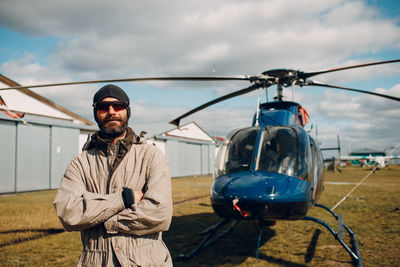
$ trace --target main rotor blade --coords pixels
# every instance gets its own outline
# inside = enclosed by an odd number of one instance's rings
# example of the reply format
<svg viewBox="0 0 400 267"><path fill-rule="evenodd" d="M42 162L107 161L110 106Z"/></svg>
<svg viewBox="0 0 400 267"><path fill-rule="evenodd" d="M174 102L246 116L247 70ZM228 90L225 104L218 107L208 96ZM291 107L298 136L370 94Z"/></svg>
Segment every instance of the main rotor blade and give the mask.
<svg viewBox="0 0 400 267"><path fill-rule="evenodd" d="M394 59L396 60L392 60L376 62L361 64L349 66L336 68L330 69L324 71L312 72L305 72L301 74L302 78L310 78L310 77L326 73L344 70L356 68L359 68L369 66L384 64L395 63L400 62L400 59Z"/></svg>
<svg viewBox="0 0 400 267"><path fill-rule="evenodd" d="M397 101L400 101L400 98L388 95L376 93L374 92L357 89L344 87L326 84L318 82L312 81L308 81L307 87L308 86L318 86L332 88L346 90L351 91L368 94L385 98Z"/></svg>
<svg viewBox="0 0 400 267"><path fill-rule="evenodd" d="M4 88L0 88L0 90L20 89L25 88L37 88L42 87L63 86L70 85L89 84L102 83L125 82L129 82L152 81L215 81L238 80L249 80L249 77L242 75L238 75L234 76L192 76L184 77L186 76L168 77L145 77L133 78L115 79L95 80L75 82L52 83L46 84L35 85L23 86L17 86Z"/></svg>
<svg viewBox="0 0 400 267"><path fill-rule="evenodd" d="M206 103L194 109L193 109L177 118L171 121L170 123L176 126L179 126L180 120L196 112L208 107L212 105L237 96L248 93L257 89L260 88L260 84L253 84L251 86L220 97Z"/></svg>

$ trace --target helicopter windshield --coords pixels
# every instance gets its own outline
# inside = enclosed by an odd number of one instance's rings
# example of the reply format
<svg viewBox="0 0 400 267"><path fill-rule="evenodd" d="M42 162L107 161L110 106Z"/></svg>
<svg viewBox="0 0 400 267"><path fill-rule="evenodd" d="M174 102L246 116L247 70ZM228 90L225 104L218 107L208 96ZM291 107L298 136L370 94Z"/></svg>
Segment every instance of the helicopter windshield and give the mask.
<svg viewBox="0 0 400 267"><path fill-rule="evenodd" d="M261 171L277 172L278 173L293 176L298 175L298 146L298 137L296 132L293 128L276 126L274 127L265 127L262 136L256 170Z"/></svg>
<svg viewBox="0 0 400 267"><path fill-rule="evenodd" d="M236 172L243 171L250 171L251 167L251 163L253 158L253 153L258 132L259 128L255 127L252 127L239 130L230 137L229 144L226 144L227 148L225 160L225 174Z"/></svg>

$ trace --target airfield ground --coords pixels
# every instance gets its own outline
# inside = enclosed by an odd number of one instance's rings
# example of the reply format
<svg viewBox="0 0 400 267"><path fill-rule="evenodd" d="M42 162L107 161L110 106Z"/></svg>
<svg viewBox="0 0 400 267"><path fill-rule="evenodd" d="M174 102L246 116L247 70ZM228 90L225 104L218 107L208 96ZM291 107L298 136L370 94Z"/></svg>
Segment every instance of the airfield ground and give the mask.
<svg viewBox="0 0 400 267"><path fill-rule="evenodd" d="M194 258L186 262L174 261L174 266L351 266L351 259L347 252L337 243L324 227L312 222L300 221L278 221L276 225L265 230L261 241L260 256L257 261L255 257L257 237L252 222L241 222L233 233L218 241ZM81 250L80 235L76 232L64 232L55 214L52 204L55 194L54 190L0 196L0 266L75 266ZM364 266L400 266L400 166L391 166L373 174L344 201L334 212L343 214L344 221L357 235ZM173 179L174 216L170 231L164 234L164 239L174 258L193 249L201 239L197 233L220 220L212 211L208 195L212 177L186 177ZM368 174L369 169L347 167L338 172L325 172L325 190L319 202L331 208L352 189L354 185ZM333 217L325 211L314 208L307 215L318 217L332 224L334 223Z"/></svg>

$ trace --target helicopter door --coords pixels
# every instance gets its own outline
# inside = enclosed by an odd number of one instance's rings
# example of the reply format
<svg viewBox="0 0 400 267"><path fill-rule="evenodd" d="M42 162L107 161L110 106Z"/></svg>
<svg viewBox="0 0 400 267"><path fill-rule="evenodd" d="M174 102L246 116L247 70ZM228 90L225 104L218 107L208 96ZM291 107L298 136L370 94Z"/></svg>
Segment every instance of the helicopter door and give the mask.
<svg viewBox="0 0 400 267"><path fill-rule="evenodd" d="M259 127L251 127L238 130L231 133L228 137L224 145L220 150L224 152L219 156L225 157L224 166L224 173L226 174L243 171L250 171L252 162L254 149L259 129Z"/></svg>
<svg viewBox="0 0 400 267"><path fill-rule="evenodd" d="M296 132L294 129L287 127L276 126L274 127L266 127L262 135L262 140L260 146L260 152L255 170L274 172L291 176L297 175L298 169L298 137Z"/></svg>
<svg viewBox="0 0 400 267"><path fill-rule="evenodd" d="M312 185L313 191L312 200L314 201L316 200L316 196L318 183L319 167L318 169L318 158L317 154L316 145L313 139L311 137L310 140L312 156L313 172L313 174L312 172L313 182L313 187Z"/></svg>
<svg viewBox="0 0 400 267"><path fill-rule="evenodd" d="M322 190L323 167L323 158L320 150L314 139L310 137L310 141L312 153L313 169L313 201L315 202L317 201Z"/></svg>

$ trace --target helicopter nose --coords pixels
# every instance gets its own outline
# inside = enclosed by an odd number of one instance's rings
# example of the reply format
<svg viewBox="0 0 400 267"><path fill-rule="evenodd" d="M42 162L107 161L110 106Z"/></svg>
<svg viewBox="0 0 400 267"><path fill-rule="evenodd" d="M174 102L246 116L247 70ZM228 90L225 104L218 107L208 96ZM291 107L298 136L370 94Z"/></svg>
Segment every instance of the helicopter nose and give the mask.
<svg viewBox="0 0 400 267"><path fill-rule="evenodd" d="M288 202L293 201L303 201L307 196L308 182L294 177L275 173L263 172L250 172L246 173L238 173L234 176L227 177L221 181L220 189L213 187L226 198L232 200L236 198L248 202L256 202L264 204L274 202L284 201Z"/></svg>
<svg viewBox="0 0 400 267"><path fill-rule="evenodd" d="M310 191L310 187L308 182L299 178L270 172L244 172L218 177L214 182L212 189L211 200L214 211L222 218L231 218L235 216L235 212L239 210L239 214L249 214L248 218L255 218L260 216L266 220L283 219L297 219L305 216L307 210L310 206Z"/></svg>

